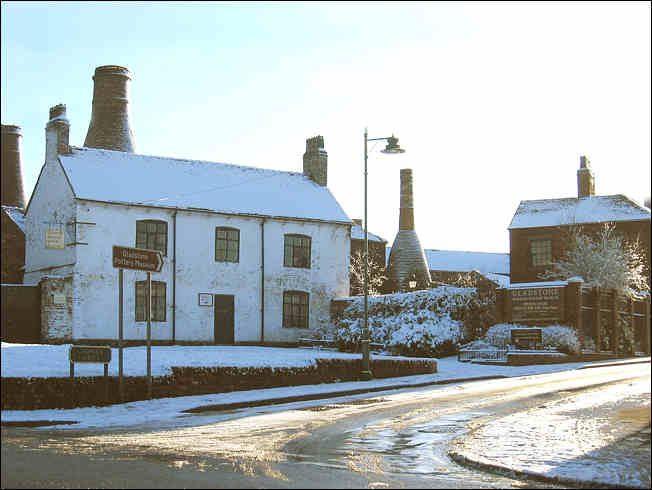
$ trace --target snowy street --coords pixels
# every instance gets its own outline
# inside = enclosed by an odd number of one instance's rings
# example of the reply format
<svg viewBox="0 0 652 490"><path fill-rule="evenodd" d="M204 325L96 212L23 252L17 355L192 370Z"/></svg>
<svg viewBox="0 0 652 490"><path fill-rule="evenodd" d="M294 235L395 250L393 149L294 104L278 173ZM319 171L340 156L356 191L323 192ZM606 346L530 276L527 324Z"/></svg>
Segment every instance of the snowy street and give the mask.
<svg viewBox="0 0 652 490"><path fill-rule="evenodd" d="M172 487L358 488L362 487L461 488L575 487L568 482L593 480L637 488L650 487L649 436L640 445L641 429L649 428L650 398L650 358L637 359L638 365L622 362L518 367L473 365L448 358L439 360L438 374L362 382L340 383L151 400L120 405L63 410L3 411L1 421L40 420L77 421L73 424L32 428L4 426L3 431L3 487L33 486ZM256 406L254 402L313 393L331 394L328 399ZM561 478L562 483L521 479L486 471L496 466L536 477ZM252 407L237 410L185 412L230 401L252 402ZM336 393L362 387L389 390L338 397ZM472 382L463 379L489 375L511 377ZM315 355L318 351L309 349L278 349L296 351L295 356ZM414 387L419 383L453 381L447 385ZM480 467L453 464L448 452L456 461L480 463ZM266 362L273 363L279 360L270 352ZM323 351L319 355L342 355Z"/></svg>

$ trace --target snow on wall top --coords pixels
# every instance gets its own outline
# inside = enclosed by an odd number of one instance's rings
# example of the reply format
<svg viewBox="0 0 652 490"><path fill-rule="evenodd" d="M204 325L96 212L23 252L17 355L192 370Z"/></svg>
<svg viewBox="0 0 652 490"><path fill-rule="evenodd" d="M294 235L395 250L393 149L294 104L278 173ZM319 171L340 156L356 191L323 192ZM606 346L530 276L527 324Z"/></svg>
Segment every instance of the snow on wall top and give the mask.
<svg viewBox="0 0 652 490"><path fill-rule="evenodd" d="M490 272L486 272L481 274L488 279L499 285L500 287L505 288L510 286L510 276Z"/></svg>
<svg viewBox="0 0 652 490"><path fill-rule="evenodd" d="M544 227L574 224L628 221L639 220L650 220L650 211L641 206L623 195L612 195L608 196L593 196L582 198L570 198L521 201L508 229Z"/></svg>
<svg viewBox="0 0 652 490"><path fill-rule="evenodd" d="M364 240L364 230L361 226L354 224L351 229L351 239ZM375 241L382 242L386 243L388 241L378 236L368 232L368 241Z"/></svg>
<svg viewBox="0 0 652 490"><path fill-rule="evenodd" d="M77 198L128 204L140 204L158 207L181 208L194 208L230 214L245 214L347 223L352 222L328 189L317 184L301 173L281 171L213 162L152 156L101 149L71 147L72 153L57 155Z"/></svg>
<svg viewBox="0 0 652 490"><path fill-rule="evenodd" d="M510 262L508 253L471 252L463 251L424 249L429 270L460 272L469 272L475 270L481 273L487 273L510 274Z"/></svg>
<svg viewBox="0 0 652 490"><path fill-rule="evenodd" d="M2 210L6 212L9 217L19 228L25 234L24 214L24 210L20 208L12 206L2 205Z"/></svg>

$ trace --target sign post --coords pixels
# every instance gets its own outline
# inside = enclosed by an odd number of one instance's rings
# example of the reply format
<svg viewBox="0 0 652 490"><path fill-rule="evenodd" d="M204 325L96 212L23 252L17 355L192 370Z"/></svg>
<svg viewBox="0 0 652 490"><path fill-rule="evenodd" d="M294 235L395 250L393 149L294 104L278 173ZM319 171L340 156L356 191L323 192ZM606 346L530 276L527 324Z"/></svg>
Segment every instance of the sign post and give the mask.
<svg viewBox="0 0 652 490"><path fill-rule="evenodd" d="M119 345L119 399L120 403L124 403L124 394L123 371L123 268L119 268Z"/></svg>
<svg viewBox="0 0 652 490"><path fill-rule="evenodd" d="M151 366L151 308L152 304L151 297L152 299L151 282L151 273L147 271L147 290L148 294L147 303L147 333L146 331L147 342L147 399L151 401L152 395L152 389Z"/></svg>
<svg viewBox="0 0 652 490"><path fill-rule="evenodd" d="M109 403L109 392L108 369L108 365L111 360L111 348L107 346L78 346L72 345L69 349L70 377L74 377L74 363L100 363L104 364L104 386L105 390L104 397L106 402Z"/></svg>
<svg viewBox="0 0 652 490"><path fill-rule="evenodd" d="M119 268L119 300L120 304L119 309L119 354L120 396L122 401L123 393L122 363L123 357L122 347L123 327L123 269L139 270L147 272L147 330L146 336L147 356L147 398L151 400L152 394L151 361L151 299L152 295L151 286L151 272L160 272L162 268L163 260L161 252L153 250L125 247L114 245L113 250L112 262L114 268Z"/></svg>

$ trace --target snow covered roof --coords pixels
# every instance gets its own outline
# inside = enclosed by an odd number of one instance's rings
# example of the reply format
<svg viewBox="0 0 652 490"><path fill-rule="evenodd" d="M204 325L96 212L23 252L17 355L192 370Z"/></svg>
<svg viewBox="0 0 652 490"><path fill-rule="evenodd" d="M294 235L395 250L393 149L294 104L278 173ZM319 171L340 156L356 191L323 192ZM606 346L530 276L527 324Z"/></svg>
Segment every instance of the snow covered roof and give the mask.
<svg viewBox="0 0 652 490"><path fill-rule="evenodd" d="M612 195L608 196L593 196L582 198L568 198L521 201L508 229L545 227L574 224L629 221L650 220L650 211L623 195Z"/></svg>
<svg viewBox="0 0 652 490"><path fill-rule="evenodd" d="M360 225L354 224L351 229L351 239L364 240L364 230ZM368 241L375 241L387 243L387 241L381 237L368 232Z"/></svg>
<svg viewBox="0 0 652 490"><path fill-rule="evenodd" d="M328 188L319 185L301 173L273 170L214 162L171 158L100 149L72 147L72 153L58 156L77 198L117 203L138 204L160 207L198 209L230 214L254 215L334 222L352 223Z"/></svg>
<svg viewBox="0 0 652 490"><path fill-rule="evenodd" d="M18 227L25 234L24 215L24 210L20 208L12 206L2 205L2 209L7 215Z"/></svg>
<svg viewBox="0 0 652 490"><path fill-rule="evenodd" d="M510 276L506 275L488 272L484 272L486 273L481 273L483 276L497 284L502 288L510 287Z"/></svg>
<svg viewBox="0 0 652 490"><path fill-rule="evenodd" d="M465 251L439 250L427 249L424 250L428 264L429 270L460 272L469 272L475 270L483 274L487 273L510 274L510 262L508 253L471 252Z"/></svg>

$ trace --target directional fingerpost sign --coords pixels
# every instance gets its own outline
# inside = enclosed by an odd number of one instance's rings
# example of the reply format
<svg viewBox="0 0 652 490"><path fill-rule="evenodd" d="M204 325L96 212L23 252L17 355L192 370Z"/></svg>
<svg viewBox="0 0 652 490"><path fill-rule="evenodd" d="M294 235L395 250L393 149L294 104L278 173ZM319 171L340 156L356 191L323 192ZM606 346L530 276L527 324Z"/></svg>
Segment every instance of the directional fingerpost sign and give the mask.
<svg viewBox="0 0 652 490"><path fill-rule="evenodd" d="M163 264L162 252L158 251L118 246L113 245L113 267L119 268L146 271L147 272L160 272Z"/></svg>

